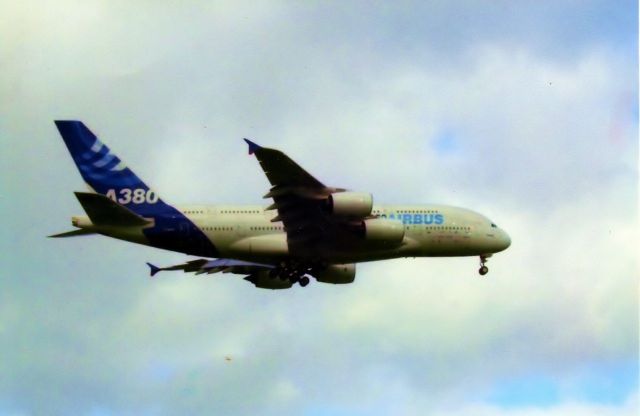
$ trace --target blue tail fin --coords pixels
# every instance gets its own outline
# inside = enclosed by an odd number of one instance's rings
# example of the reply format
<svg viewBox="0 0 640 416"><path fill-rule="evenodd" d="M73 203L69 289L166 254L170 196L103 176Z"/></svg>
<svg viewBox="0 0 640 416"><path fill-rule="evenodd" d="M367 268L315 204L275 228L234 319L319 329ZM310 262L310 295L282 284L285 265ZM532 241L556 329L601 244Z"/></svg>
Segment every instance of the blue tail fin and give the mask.
<svg viewBox="0 0 640 416"><path fill-rule="evenodd" d="M201 256L214 257L218 253L214 245L202 230L175 208L165 203L115 155L80 121L54 121L84 180L95 192L109 198L125 208L107 205L103 199L94 198L89 195L80 193L76 194L89 216L99 217L104 221L125 226L130 225L142 226L150 216L155 220L142 230L150 245L170 250ZM149 264L152 276L160 270Z"/></svg>
<svg viewBox="0 0 640 416"><path fill-rule="evenodd" d="M114 154L80 121L65 121L57 120L55 123L81 174L86 183L96 192L106 196L136 213L146 215L158 214L171 210L163 201Z"/></svg>

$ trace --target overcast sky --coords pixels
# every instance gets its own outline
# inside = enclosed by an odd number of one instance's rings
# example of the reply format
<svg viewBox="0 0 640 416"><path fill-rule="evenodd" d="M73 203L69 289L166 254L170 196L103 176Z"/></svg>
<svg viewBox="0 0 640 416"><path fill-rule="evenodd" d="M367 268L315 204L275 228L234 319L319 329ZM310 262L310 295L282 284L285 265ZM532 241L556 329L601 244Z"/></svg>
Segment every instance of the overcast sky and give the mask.
<svg viewBox="0 0 640 416"><path fill-rule="evenodd" d="M0 414L61 414L434 415L636 415L638 411L638 9L635 1L529 1L328 2L190 2L110 1L0 2L0 213L3 219L0 243ZM165 266L186 260L186 256L99 237L51 240L44 236L70 229L70 217L82 211L71 192L86 189L53 123L54 119L81 119L169 203L260 203L269 185L254 157L248 157L243 137L283 150L326 184L373 193L378 203L442 203L467 207L486 214L512 236L512 248L490 259L488 277L477 276L478 258L405 259L359 265L355 284L339 287L316 283L287 291L262 291L236 277L193 278L176 272L149 280L146 260Z"/></svg>

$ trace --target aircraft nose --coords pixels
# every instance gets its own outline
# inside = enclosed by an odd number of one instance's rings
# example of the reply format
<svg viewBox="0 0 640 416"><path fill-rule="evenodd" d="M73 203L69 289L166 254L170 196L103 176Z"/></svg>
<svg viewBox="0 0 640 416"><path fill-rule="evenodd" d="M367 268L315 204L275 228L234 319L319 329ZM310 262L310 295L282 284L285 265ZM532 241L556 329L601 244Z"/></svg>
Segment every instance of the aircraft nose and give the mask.
<svg viewBox="0 0 640 416"><path fill-rule="evenodd" d="M504 250L508 248L511 244L511 239L509 235L503 230L501 230L501 232L500 241L502 246L502 250Z"/></svg>

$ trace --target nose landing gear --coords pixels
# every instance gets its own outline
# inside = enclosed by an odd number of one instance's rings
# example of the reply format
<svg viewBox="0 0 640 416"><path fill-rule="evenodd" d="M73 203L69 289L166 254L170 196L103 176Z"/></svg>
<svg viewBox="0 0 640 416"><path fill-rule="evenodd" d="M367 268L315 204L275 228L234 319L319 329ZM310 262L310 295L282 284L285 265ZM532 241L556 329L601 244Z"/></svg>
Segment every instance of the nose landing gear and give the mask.
<svg viewBox="0 0 640 416"><path fill-rule="evenodd" d="M484 264L488 261L488 257L490 257L490 255L481 255L480 258L480 266L479 273L482 277L483 276L487 274L489 270L487 266Z"/></svg>

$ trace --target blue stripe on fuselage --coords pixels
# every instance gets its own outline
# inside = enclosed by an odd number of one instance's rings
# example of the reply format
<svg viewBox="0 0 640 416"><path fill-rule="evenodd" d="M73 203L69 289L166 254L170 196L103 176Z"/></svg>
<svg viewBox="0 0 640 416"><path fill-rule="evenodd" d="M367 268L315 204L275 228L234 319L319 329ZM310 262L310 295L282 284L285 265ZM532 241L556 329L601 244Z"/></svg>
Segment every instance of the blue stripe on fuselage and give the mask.
<svg viewBox="0 0 640 416"><path fill-rule="evenodd" d="M218 251L215 246L199 227L178 210L168 205L165 205L165 211L174 211L171 213L165 213L158 215L152 215L155 221L154 227L143 229L143 233L147 238L152 246L169 250L181 252L192 255L210 257L218 257Z"/></svg>
<svg viewBox="0 0 640 416"><path fill-rule="evenodd" d="M424 225L440 225L444 223L446 218L441 214L410 214L390 213L389 215L383 214L379 217L393 220L397 220L402 221L403 224Z"/></svg>

